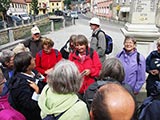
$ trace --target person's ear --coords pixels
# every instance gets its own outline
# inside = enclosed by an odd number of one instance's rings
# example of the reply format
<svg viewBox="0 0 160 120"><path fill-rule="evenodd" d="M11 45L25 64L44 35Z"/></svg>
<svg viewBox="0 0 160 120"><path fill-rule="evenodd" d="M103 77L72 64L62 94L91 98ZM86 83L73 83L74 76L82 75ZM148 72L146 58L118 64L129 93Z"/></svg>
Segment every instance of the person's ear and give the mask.
<svg viewBox="0 0 160 120"><path fill-rule="evenodd" d="M94 112L90 111L90 120L94 120L93 113Z"/></svg>

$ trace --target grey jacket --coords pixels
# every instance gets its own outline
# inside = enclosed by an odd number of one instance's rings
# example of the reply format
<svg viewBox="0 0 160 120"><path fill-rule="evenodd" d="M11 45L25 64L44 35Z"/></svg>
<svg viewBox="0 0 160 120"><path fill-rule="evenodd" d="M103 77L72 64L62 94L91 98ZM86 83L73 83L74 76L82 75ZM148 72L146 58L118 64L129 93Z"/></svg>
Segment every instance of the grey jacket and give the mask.
<svg viewBox="0 0 160 120"><path fill-rule="evenodd" d="M95 36L96 33L97 35L97 33L100 29L100 28L92 32L92 36L91 40L90 47L97 51L98 54L102 64L106 58L105 52L106 48L106 39L104 33L100 32L99 32L98 36L98 40Z"/></svg>

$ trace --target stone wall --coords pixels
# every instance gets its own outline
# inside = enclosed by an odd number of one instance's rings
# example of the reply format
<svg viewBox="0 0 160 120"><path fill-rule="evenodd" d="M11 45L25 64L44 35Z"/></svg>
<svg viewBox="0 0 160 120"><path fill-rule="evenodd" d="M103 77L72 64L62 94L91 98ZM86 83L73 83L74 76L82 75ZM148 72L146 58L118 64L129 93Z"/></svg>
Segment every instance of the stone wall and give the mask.
<svg viewBox="0 0 160 120"><path fill-rule="evenodd" d="M9 42L8 31L6 30L4 30L0 32L0 45L5 44Z"/></svg>
<svg viewBox="0 0 160 120"><path fill-rule="evenodd" d="M43 26L48 24L50 22L49 18L45 18L45 19L40 20L30 24L18 26L17 27L7 28L3 30L0 30L0 45L1 45L11 42L15 41L19 39L23 39L27 38L31 36L31 32L30 31L33 26L33 25L37 25L39 27L43 25ZM11 34L12 35L9 35L9 31ZM50 27L49 25L48 27ZM13 34L13 38L12 36Z"/></svg>

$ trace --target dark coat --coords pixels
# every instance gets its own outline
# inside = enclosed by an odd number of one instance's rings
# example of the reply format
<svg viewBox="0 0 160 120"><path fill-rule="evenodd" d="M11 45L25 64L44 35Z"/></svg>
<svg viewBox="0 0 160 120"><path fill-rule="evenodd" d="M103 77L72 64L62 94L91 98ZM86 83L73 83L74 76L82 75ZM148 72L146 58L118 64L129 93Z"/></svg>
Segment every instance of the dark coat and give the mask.
<svg viewBox="0 0 160 120"><path fill-rule="evenodd" d="M25 47L28 47L30 51L31 52L33 57L37 56L36 55L36 53L38 53L41 49L42 51L42 41L41 38L43 37L40 37L40 39L35 41L36 40L31 39L33 38L27 40L23 43Z"/></svg>
<svg viewBox="0 0 160 120"><path fill-rule="evenodd" d="M16 73L11 80L9 84L10 93L9 97L9 101L12 106L13 107L20 112L25 116L27 120L41 120L40 113L40 109L38 105L38 102L33 100L32 101L32 96L34 92L34 91L29 85L27 80L30 80L35 82L35 78L30 77L21 73ZM43 86L39 80L38 85L40 89L41 91L43 87Z"/></svg>
<svg viewBox="0 0 160 120"><path fill-rule="evenodd" d="M150 73L149 72L150 70L155 69L159 70L159 68L156 68L154 64L153 63L153 59L158 58L160 59L160 52L159 54L157 50L153 51L152 51L146 59L146 72L150 74L148 76L146 82L147 96L150 96L152 89L154 86L152 85L156 82L154 81L160 81L159 75L153 75Z"/></svg>

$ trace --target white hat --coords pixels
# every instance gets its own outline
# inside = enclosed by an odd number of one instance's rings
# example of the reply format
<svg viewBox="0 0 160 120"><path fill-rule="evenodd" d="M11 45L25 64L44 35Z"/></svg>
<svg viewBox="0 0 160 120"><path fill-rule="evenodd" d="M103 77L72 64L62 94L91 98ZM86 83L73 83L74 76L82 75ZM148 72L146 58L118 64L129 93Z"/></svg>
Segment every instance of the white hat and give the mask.
<svg viewBox="0 0 160 120"><path fill-rule="evenodd" d="M95 24L100 26L100 22L99 18L93 17L95 18L93 18L88 22L91 24Z"/></svg>
<svg viewBox="0 0 160 120"><path fill-rule="evenodd" d="M36 26L34 26L31 30L32 35L33 34L40 33L40 31L38 27Z"/></svg>

